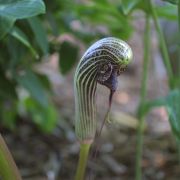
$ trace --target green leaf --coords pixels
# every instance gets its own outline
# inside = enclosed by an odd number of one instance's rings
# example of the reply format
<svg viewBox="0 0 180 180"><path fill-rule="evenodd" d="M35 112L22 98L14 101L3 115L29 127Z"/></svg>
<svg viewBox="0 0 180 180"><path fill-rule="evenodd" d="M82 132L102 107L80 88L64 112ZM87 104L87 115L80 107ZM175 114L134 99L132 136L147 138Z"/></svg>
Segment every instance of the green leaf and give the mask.
<svg viewBox="0 0 180 180"><path fill-rule="evenodd" d="M3 125L4 126L11 129L12 131L15 127L16 120L17 114L17 109L16 102L11 100L9 101L6 100L0 103L0 118L2 122L1 122Z"/></svg>
<svg viewBox="0 0 180 180"><path fill-rule="evenodd" d="M128 15L136 6L140 1L141 0L122 0L122 5L121 3L122 10L125 15Z"/></svg>
<svg viewBox="0 0 180 180"><path fill-rule="evenodd" d="M86 20L91 20L94 24L94 22L98 22L98 24L103 24L108 22L109 23L111 22L111 24L106 24L107 25L115 25L111 21L113 21L120 22L115 26L123 24L126 25L127 23L127 21L122 14L120 14L117 7L111 3L104 5L103 3L97 2L99 3L95 2L97 3L90 3L86 5L80 5L76 6L75 11L76 9L77 15L78 15L80 19L82 19L86 18Z"/></svg>
<svg viewBox="0 0 180 180"><path fill-rule="evenodd" d="M171 20L176 20L178 19L177 10L177 6L171 4L167 4L164 6L156 6L155 8L158 15L160 17Z"/></svg>
<svg viewBox="0 0 180 180"><path fill-rule="evenodd" d="M179 88L178 87L180 88L180 80L179 75L175 75L172 80L172 83L173 87Z"/></svg>
<svg viewBox="0 0 180 180"><path fill-rule="evenodd" d="M51 84L47 76L48 75L42 74L40 74L36 73L36 75L43 85L44 88L48 90L48 92L51 92Z"/></svg>
<svg viewBox="0 0 180 180"><path fill-rule="evenodd" d="M27 36L17 27L13 27L13 28L10 32L11 35L18 40L27 47L28 47L31 52L35 57L36 58L40 57L39 56L35 50L31 45L29 41L28 40Z"/></svg>
<svg viewBox="0 0 180 180"><path fill-rule="evenodd" d="M15 19L13 18L6 17L0 16L0 39L3 37L9 32L15 21Z"/></svg>
<svg viewBox="0 0 180 180"><path fill-rule="evenodd" d="M45 13L45 5L42 0L0 0L0 39L7 33L9 32L12 27L14 23L17 19L22 19L35 16L42 13Z"/></svg>
<svg viewBox="0 0 180 180"><path fill-rule="evenodd" d="M168 96L166 100L167 106L166 105L169 115L169 119L172 129L172 130L178 139L180 140L180 90L175 90L171 92Z"/></svg>
<svg viewBox="0 0 180 180"><path fill-rule="evenodd" d="M118 5L120 4L115 5L112 3L101 1L97 1L95 2L91 2L84 4L75 6L75 10L78 17L78 19L80 19L83 24L90 24L95 27L98 26L104 26L106 30L107 28L108 34L107 33L99 32L102 34L99 34L98 30L97 32L100 36L100 37L109 35L112 36L116 36L121 38L122 39L127 39L130 35L133 29L130 24L130 19L124 17L124 14L122 14L122 9L119 10ZM88 33L92 35L95 35L96 31L91 32L87 32L86 30L80 32L81 36L82 36L84 32Z"/></svg>
<svg viewBox="0 0 180 180"><path fill-rule="evenodd" d="M14 83L11 81L4 75L5 71L2 71L1 67L0 69L0 99L13 99L17 98L15 90L15 83Z"/></svg>
<svg viewBox="0 0 180 180"><path fill-rule="evenodd" d="M161 97L163 98L159 98L154 100L148 101L143 104L139 107L138 113L140 117L144 116L152 109L156 107L165 106L166 104L166 102L165 97Z"/></svg>
<svg viewBox="0 0 180 180"><path fill-rule="evenodd" d="M137 9L139 9L143 11L147 14L151 14L151 9L149 8L150 6L149 2L150 3L149 1L145 1L141 0L141 2L140 0L137 6Z"/></svg>
<svg viewBox="0 0 180 180"><path fill-rule="evenodd" d="M177 5L178 4L178 0L163 0L172 4L176 4Z"/></svg>
<svg viewBox="0 0 180 180"><path fill-rule="evenodd" d="M15 77L17 81L19 84L20 85L26 89L31 95L41 106L46 107L48 106L48 99L44 88L40 80L39 79L32 71L28 70L24 72L18 76Z"/></svg>
<svg viewBox="0 0 180 180"><path fill-rule="evenodd" d="M0 16L6 16L11 18L22 19L30 17L35 16L41 13L45 13L45 5L42 0L0 0Z"/></svg>
<svg viewBox="0 0 180 180"><path fill-rule="evenodd" d="M28 63L26 62L28 61L22 61L25 57L26 59L25 55L27 52L26 46L25 46L18 40L12 36L8 36L6 40L7 40L6 42L6 46L7 52L5 52L8 56L6 59L5 57L3 57L4 61L3 64L8 68L8 72L12 75L17 73L17 69L22 68L23 65ZM9 59L8 62L6 60L7 58ZM4 52L4 50L2 51Z"/></svg>
<svg viewBox="0 0 180 180"><path fill-rule="evenodd" d="M148 102L145 104L144 105L143 113L145 114L151 110L152 108L161 106L165 106L168 112L169 116L169 120L172 130L172 131L176 137L180 140L180 91L179 89L175 89L169 93L167 97L161 98Z"/></svg>
<svg viewBox="0 0 180 180"><path fill-rule="evenodd" d="M49 51L49 45L48 43L46 31L44 29L41 22L37 17L33 17L33 18L28 19L28 21L32 29L35 36L37 42L42 51L45 55L47 55Z"/></svg>
<svg viewBox="0 0 180 180"><path fill-rule="evenodd" d="M46 18L47 16L47 20L51 28L52 32L53 35L57 37L58 35L59 37L59 32L58 23L55 21L57 20L54 16L53 12L49 12L51 11L47 12L46 16L47 14Z"/></svg>
<svg viewBox="0 0 180 180"><path fill-rule="evenodd" d="M47 107L43 107L41 106L32 99L31 98L27 98L26 100L25 98L25 106L27 110L30 114L34 123L38 125L38 126L42 131L50 133L55 127L57 123L58 117L57 112L54 106L50 103L49 103Z"/></svg>
<svg viewBox="0 0 180 180"><path fill-rule="evenodd" d="M66 74L73 66L77 60L78 56L78 47L67 41L66 41L62 43L60 50L60 58L59 63L60 69L62 73L62 74Z"/></svg>

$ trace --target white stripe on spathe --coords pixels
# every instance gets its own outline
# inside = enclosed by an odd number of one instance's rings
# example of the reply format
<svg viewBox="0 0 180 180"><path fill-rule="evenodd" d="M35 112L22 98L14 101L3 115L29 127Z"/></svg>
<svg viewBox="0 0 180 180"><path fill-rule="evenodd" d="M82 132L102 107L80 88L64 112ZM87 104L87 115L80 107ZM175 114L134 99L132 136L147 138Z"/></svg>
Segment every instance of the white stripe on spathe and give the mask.
<svg viewBox="0 0 180 180"><path fill-rule="evenodd" d="M75 131L77 136L80 141L90 140L91 138L93 141L96 131L96 126L97 122L96 117L96 106L95 101L97 81L99 72L102 64L109 63L114 67L118 68L122 65L127 65L131 61L132 57L132 51L127 43L119 39L111 37L107 37L109 38L104 38L98 41L88 48L88 49L84 54L79 63L76 69L74 80L75 106Z"/></svg>

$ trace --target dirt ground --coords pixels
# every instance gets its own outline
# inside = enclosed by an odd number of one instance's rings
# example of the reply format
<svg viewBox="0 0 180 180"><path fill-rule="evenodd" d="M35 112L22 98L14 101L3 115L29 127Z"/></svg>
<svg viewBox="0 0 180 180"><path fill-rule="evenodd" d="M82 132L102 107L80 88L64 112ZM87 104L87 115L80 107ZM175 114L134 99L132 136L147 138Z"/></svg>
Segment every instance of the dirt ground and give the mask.
<svg viewBox="0 0 180 180"><path fill-rule="evenodd" d="M47 61L40 65L39 70L46 73L49 77L52 83L54 92L53 99L57 107L59 114L59 122L57 127L52 134L46 135L40 133L36 127L32 124L30 119L19 120L18 129L13 133L3 129L2 133L20 169L24 180L71 180L74 176L78 158L79 146L74 133L74 108L73 79L74 69L67 75L63 77L57 68L58 55L54 54ZM139 19L135 26L136 30L129 42L134 52L134 57L132 62L125 73L119 77L119 85L118 90L114 95L111 113L111 120L104 128L100 140L100 148L96 159L89 158L88 166L86 175L86 179L109 180L133 180L135 171L136 132L138 121L135 117L139 101L143 55L143 19ZM180 167L178 164L175 140L170 131L167 114L164 108L156 108L147 115L146 120L146 124L144 136L144 141L142 165L143 173L143 180L180 180ZM155 33L152 30L152 55L149 68L148 89L148 99L152 99L157 97L166 95L168 91L166 74L162 64L162 60L157 47L158 43ZM97 94L98 94L97 104L99 124L100 125L106 111L108 102L108 89L99 85Z"/></svg>

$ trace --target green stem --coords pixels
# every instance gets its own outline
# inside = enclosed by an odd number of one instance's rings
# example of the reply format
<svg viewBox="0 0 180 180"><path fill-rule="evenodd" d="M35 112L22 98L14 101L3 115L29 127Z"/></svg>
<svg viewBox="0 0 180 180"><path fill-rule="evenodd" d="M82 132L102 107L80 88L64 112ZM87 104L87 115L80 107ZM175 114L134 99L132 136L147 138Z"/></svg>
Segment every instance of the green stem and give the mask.
<svg viewBox="0 0 180 180"><path fill-rule="evenodd" d="M148 72L148 68L150 57L150 24L149 15L146 15L146 24L144 38L144 47L145 45L144 52L144 60L143 69L143 73L142 77L143 77L141 85L141 95L140 108L139 106L140 111L139 111L140 113L138 114L139 122L137 133L137 141L136 158L136 174L135 178L136 180L140 180L142 175L141 170L142 149L143 145L143 137L144 125L145 121L144 117L141 112L144 104L147 91L147 82Z"/></svg>
<svg viewBox="0 0 180 180"><path fill-rule="evenodd" d="M179 26L178 30L179 34L178 32L179 36L177 37L179 38L178 47L178 65L177 63L178 68L177 77L179 77L180 75L180 1L178 1L178 10L177 8L178 12L178 28ZM177 151L179 164L180 164L180 141L176 138ZM180 90L180 83L178 83L178 87Z"/></svg>
<svg viewBox="0 0 180 180"><path fill-rule="evenodd" d="M180 74L180 1L178 1L178 23L179 29L179 33L177 34L179 34L178 38L179 36L178 50L179 54L177 55L179 56L178 59L178 66L177 64L178 68L178 73L177 74L179 78ZM179 87L180 89L180 85L179 83Z"/></svg>
<svg viewBox="0 0 180 180"><path fill-rule="evenodd" d="M164 36L159 23L158 20L157 14L153 4L150 0L150 7L152 15L154 22L158 35L160 43L160 46L162 51L163 57L163 61L165 65L168 75L169 81L169 86L172 87L172 82L171 82L173 79L173 73L172 68L169 57L167 47L165 41Z"/></svg>
<svg viewBox="0 0 180 180"><path fill-rule="evenodd" d="M8 148L5 143L1 135L0 136L0 179L2 178L4 180L21 180L21 177L18 170L16 165L12 157L10 152L9 152Z"/></svg>
<svg viewBox="0 0 180 180"><path fill-rule="evenodd" d="M88 155L89 155L89 151L91 144L89 143L81 143L80 148L80 153L79 158L78 165L76 173L75 180L83 180L84 178L85 171L87 163Z"/></svg>

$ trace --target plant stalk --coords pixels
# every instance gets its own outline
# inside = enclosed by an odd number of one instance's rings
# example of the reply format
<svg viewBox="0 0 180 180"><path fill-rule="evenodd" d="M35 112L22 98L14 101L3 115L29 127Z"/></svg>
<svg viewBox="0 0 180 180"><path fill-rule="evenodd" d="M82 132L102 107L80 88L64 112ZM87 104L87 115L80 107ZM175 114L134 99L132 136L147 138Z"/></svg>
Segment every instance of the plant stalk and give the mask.
<svg viewBox="0 0 180 180"><path fill-rule="evenodd" d="M178 64L177 63L178 68L177 77L180 77L180 1L178 1L177 9L178 13L178 35L179 33L178 40L178 62L177 60ZM180 164L180 139L179 141L176 137L176 141L177 151L179 166ZM178 81L178 87L180 90L180 84Z"/></svg>
<svg viewBox="0 0 180 180"><path fill-rule="evenodd" d="M155 9L153 4L151 0L149 2L149 3L152 15L152 17L154 21L155 26L158 34L160 45L162 51L163 57L163 61L166 68L168 75L168 79L169 85L172 89L173 85L173 74L172 67L170 61L170 59L168 53L167 47L165 41L164 36L159 23L158 21L158 17Z"/></svg>
<svg viewBox="0 0 180 180"><path fill-rule="evenodd" d="M21 177L17 167L8 148L1 135L0 136L0 179L2 178L4 180L21 180Z"/></svg>
<svg viewBox="0 0 180 180"><path fill-rule="evenodd" d="M75 180L84 180L85 171L87 163L88 155L89 155L89 151L91 144L92 143L81 143L80 146L80 151L78 164L76 172Z"/></svg>
<svg viewBox="0 0 180 180"><path fill-rule="evenodd" d="M145 99L147 92L147 82L148 72L148 68L150 57L150 20L149 15L146 15L146 21L144 39L144 47L145 45L144 52L144 60L143 69L143 73L142 77L143 77L141 85L141 97L139 110L140 110L138 115L139 121L137 133L137 138L136 161L135 178L136 180L140 180L142 175L141 164L142 157L143 141L143 135L144 129L145 119L141 112L143 109L143 104L145 103Z"/></svg>
<svg viewBox="0 0 180 180"><path fill-rule="evenodd" d="M178 32L179 36L177 37L179 37L178 48L178 53L179 51L178 58L178 77L180 77L180 1L178 1L178 25L179 29L178 27L179 34ZM179 84L179 88L180 90L180 86Z"/></svg>

